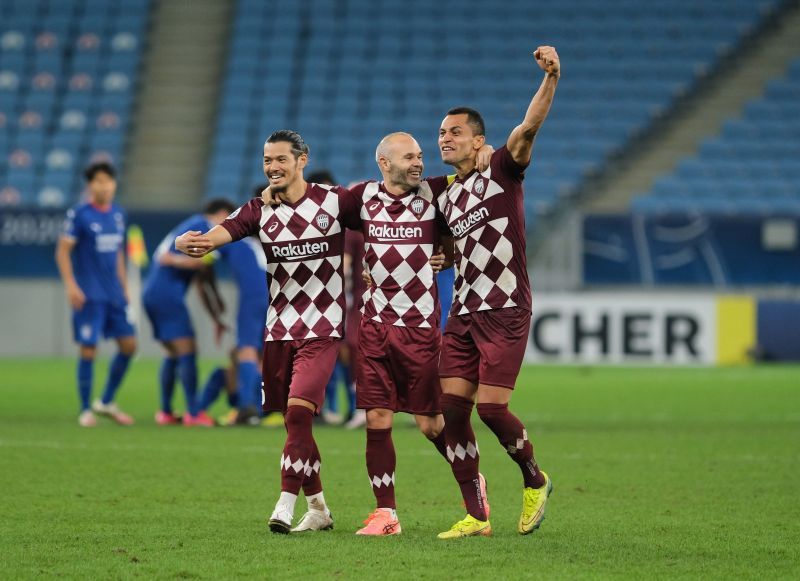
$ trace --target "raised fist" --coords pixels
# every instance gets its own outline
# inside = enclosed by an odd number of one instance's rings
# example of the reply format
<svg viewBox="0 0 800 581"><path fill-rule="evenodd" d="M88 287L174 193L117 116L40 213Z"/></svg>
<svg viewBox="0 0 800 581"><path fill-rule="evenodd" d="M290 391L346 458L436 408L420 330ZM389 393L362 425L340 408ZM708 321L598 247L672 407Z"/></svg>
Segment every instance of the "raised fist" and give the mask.
<svg viewBox="0 0 800 581"><path fill-rule="evenodd" d="M540 68L548 74L559 76L560 74L560 62L559 57L554 47L548 46L539 46L533 54Z"/></svg>

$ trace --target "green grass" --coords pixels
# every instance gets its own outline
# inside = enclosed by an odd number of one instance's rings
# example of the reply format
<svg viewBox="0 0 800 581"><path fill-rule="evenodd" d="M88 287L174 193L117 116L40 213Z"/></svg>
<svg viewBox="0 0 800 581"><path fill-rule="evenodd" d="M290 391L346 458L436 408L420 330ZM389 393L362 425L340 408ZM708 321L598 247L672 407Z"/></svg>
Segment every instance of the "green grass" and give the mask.
<svg viewBox="0 0 800 581"><path fill-rule="evenodd" d="M93 431L77 428L72 360L0 360L0 488L3 500L0 521L0 579L46 575L73 578L360 578L447 579L728 577L781 578L800 577L800 509L800 368L693 369L525 368L511 404L531 432L539 462L553 477L555 488L542 529L524 538L514 532L520 504L520 474L490 433L476 422L483 471L489 479L495 537L443 542L434 537L464 514L449 467L401 415L394 436L398 452L397 492L403 535L391 539L356 538L353 533L374 505L364 466L364 435L333 428L315 430L323 457L323 480L337 526L332 532L284 537L267 533L265 523L279 492L278 462L283 440L283 430L158 428L153 425L157 361L136 361L120 395L120 404L135 415L139 425L126 429L104 423Z"/></svg>

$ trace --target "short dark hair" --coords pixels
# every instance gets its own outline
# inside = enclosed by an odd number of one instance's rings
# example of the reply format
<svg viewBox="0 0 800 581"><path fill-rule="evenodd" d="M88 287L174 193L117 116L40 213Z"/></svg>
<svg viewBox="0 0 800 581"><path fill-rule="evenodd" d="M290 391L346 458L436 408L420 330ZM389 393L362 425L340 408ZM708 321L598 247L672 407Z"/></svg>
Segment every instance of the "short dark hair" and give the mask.
<svg viewBox="0 0 800 581"><path fill-rule="evenodd" d="M336 185L336 182L330 170L326 169L321 169L313 172L307 177L307 181L312 183L316 183L326 185Z"/></svg>
<svg viewBox="0 0 800 581"><path fill-rule="evenodd" d="M202 210L205 215L212 215L225 210L227 213L231 213L236 210L236 206L230 200L222 198L219 198L208 201Z"/></svg>
<svg viewBox="0 0 800 581"><path fill-rule="evenodd" d="M84 171L84 176L87 182L91 182L97 174L102 172L115 179L116 177L116 171L113 165L106 161L98 161L100 162L95 162L86 167Z"/></svg>
<svg viewBox="0 0 800 581"><path fill-rule="evenodd" d="M300 134L294 131L285 129L273 132L266 140L267 143L284 142L290 143L292 151L296 159L300 157L300 155L304 154L308 155L310 150L309 146L305 142Z"/></svg>
<svg viewBox="0 0 800 581"><path fill-rule="evenodd" d="M469 107L462 106L450 109L447 113L447 115L456 115L467 114L467 122L472 128L473 134L485 136L485 124L481 114L476 110Z"/></svg>

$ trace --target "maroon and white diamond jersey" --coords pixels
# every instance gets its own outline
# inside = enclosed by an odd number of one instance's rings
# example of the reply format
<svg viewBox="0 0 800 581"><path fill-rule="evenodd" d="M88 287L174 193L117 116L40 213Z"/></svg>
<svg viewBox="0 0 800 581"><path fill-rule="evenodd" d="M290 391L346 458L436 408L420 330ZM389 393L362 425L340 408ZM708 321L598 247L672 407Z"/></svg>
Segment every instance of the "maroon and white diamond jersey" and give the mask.
<svg viewBox="0 0 800 581"><path fill-rule="evenodd" d="M267 259L270 299L266 325L266 341L300 340L321 337L342 337L345 302L343 284L342 257L344 226L358 227L359 200L347 189L309 183L303 197L293 204L283 203L277 206L268 205L260 197L252 200L234 212L221 224L236 241L250 235L258 235Z"/></svg>
<svg viewBox="0 0 800 581"><path fill-rule="evenodd" d="M462 179L456 178L448 187L446 193L438 198L439 207L444 215L455 239L455 263L457 270L454 286L454 297L450 315L455 316L478 311L511 307L531 308L531 293L526 263L526 246L523 190L522 185L525 167L516 163L504 145L492 155L490 166L485 172L474 171Z"/></svg>
<svg viewBox="0 0 800 581"><path fill-rule="evenodd" d="M441 231L449 235L449 231L434 202L447 186L446 178L431 178L423 181L419 187L400 196L389 195L382 183L368 182L355 186L351 189L361 200L361 219L365 245L364 263L374 282L373 287L365 289L362 314L366 319L389 325L412 327L438 327L441 316L435 275L429 261L439 244Z"/></svg>

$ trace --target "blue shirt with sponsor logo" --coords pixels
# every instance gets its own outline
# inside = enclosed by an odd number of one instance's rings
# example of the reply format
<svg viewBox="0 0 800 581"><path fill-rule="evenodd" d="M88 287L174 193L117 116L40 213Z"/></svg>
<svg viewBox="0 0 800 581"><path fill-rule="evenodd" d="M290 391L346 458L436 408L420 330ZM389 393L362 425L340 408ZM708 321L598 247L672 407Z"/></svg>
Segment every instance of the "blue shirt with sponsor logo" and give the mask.
<svg viewBox="0 0 800 581"><path fill-rule="evenodd" d="M113 204L106 210L86 203L72 207L67 213L63 229L63 236L76 241L72 256L74 276L79 287L90 302L108 303L120 306L127 305L118 272L118 254L124 248L126 227L125 213L118 205Z"/></svg>
<svg viewBox="0 0 800 581"><path fill-rule="evenodd" d="M176 237L189 231L197 231L206 232L212 227L208 220L201 214L195 214L186 219L170 231L155 250L150 268L144 286L144 293L152 299L160 300L183 299L197 271L192 269L183 269L161 264L159 259L164 253L181 254L175 249L174 242Z"/></svg>

